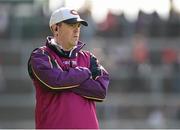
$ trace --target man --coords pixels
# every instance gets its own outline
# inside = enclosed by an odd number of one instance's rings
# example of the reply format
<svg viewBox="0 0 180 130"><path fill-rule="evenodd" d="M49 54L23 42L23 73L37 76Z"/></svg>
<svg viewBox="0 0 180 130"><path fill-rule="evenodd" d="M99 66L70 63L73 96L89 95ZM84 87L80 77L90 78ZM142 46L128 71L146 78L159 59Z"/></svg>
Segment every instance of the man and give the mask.
<svg viewBox="0 0 180 130"><path fill-rule="evenodd" d="M97 118L96 113L95 102L104 100L107 92L109 82L109 78L108 74L104 68L99 64L95 56L90 53L91 52L81 50L84 45L82 42L78 41L79 39L80 29L81 25L88 26L88 23L82 19L80 17L76 11L64 7L59 9L52 13L49 24L51 30L53 34L53 37L47 37L46 45L38 48L33 51L28 62L28 70L29 74L33 81L36 91L36 107L35 112L36 124L36 128L51 129L51 128L62 129L70 129L74 128L79 129L98 129L99 127Z"/></svg>

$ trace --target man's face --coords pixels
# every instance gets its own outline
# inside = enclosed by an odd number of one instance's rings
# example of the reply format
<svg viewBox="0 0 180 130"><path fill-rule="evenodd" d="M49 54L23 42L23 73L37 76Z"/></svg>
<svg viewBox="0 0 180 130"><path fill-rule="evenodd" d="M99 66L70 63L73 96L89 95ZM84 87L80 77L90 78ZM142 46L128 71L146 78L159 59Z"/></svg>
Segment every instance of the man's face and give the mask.
<svg viewBox="0 0 180 130"><path fill-rule="evenodd" d="M80 31L81 23L77 23L71 24L62 23L61 26L58 26L58 35L57 40L61 45L64 49L69 50L73 48L75 46L76 46L79 39Z"/></svg>

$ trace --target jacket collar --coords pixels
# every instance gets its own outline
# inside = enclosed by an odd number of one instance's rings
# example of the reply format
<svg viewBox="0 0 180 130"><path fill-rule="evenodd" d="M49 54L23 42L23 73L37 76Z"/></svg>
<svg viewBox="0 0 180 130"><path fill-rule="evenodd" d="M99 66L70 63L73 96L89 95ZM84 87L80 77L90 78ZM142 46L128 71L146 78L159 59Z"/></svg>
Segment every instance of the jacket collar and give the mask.
<svg viewBox="0 0 180 130"><path fill-rule="evenodd" d="M58 45L52 43L52 41L53 37L49 36L47 37L46 46L48 47L52 50L58 55L62 57L69 58L75 58L76 57L78 52L86 45L80 41L79 40L77 46L75 46L72 50L68 51L64 51L62 47Z"/></svg>

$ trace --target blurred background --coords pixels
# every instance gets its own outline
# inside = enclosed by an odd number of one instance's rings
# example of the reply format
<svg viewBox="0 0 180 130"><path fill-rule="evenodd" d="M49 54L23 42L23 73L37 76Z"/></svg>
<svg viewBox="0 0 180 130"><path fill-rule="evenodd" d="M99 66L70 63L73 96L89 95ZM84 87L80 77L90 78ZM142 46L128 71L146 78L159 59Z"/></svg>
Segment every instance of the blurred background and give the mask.
<svg viewBox="0 0 180 130"><path fill-rule="evenodd" d="M0 128L34 128L34 115L35 93L34 88L27 72L27 62L31 52L35 48L41 46L46 40L46 36L51 35L48 24L52 11L62 6L66 6L74 8L78 10L82 18L86 19L90 23L86 29L82 27L80 40L87 44L86 49L92 51L98 58L101 64L107 69L110 74L110 83L109 90L106 101L102 103L97 103L97 112L101 128L180 128L180 61L180 0L110 0L46 0L0 0L0 92Z"/></svg>

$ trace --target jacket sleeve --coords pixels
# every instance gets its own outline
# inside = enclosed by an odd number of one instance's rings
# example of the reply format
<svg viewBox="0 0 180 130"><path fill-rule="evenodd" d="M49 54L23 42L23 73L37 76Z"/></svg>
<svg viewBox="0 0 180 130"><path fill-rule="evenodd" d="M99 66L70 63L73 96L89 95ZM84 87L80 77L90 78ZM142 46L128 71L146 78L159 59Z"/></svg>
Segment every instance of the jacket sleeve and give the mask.
<svg viewBox="0 0 180 130"><path fill-rule="evenodd" d="M29 64L30 64L34 77L45 86L50 89L53 90L60 90L72 88L78 87L81 83L87 80L91 75L91 73L88 68L82 67L71 68L67 71L63 71L60 67L58 68L54 68L52 65L50 58L47 54L45 54L43 50L39 49L37 49L37 50L33 52L30 58Z"/></svg>
<svg viewBox="0 0 180 130"><path fill-rule="evenodd" d="M95 78L93 78L93 76L89 79L88 79L81 84L80 87L72 89L72 91L86 98L98 101L103 101L105 99L108 88L109 82L109 75L107 71L106 71L102 65L101 66L95 56L91 56L94 62L95 61L96 61L95 66L94 64L92 68L90 64L90 69L91 73L94 73L94 72L91 71L98 71L96 72L95 73Z"/></svg>
<svg viewBox="0 0 180 130"><path fill-rule="evenodd" d="M96 101L100 101L100 102L104 100L106 96L108 88L109 82L109 76L107 72L103 70L101 71L103 71L101 76L97 77L95 80L91 78L86 80L87 81L85 81L77 88L73 88L72 91L88 99L94 100Z"/></svg>

